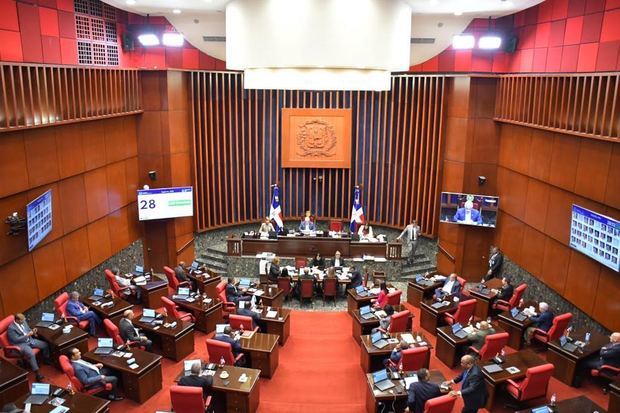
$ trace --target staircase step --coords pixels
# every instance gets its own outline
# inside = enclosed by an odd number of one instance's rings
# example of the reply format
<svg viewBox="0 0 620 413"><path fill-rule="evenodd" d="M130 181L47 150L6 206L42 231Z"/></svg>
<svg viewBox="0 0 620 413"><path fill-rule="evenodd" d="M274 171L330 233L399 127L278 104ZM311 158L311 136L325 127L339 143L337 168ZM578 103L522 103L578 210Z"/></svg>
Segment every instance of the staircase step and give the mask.
<svg viewBox="0 0 620 413"><path fill-rule="evenodd" d="M227 263L227 257L216 254L211 253L213 252L207 251L206 253L202 253L201 255L204 259L222 263L225 264Z"/></svg>
<svg viewBox="0 0 620 413"><path fill-rule="evenodd" d="M206 248L206 252L209 253L216 255L218 255L224 257L227 255L227 250L225 244L223 248L218 248L218 246L211 246Z"/></svg>

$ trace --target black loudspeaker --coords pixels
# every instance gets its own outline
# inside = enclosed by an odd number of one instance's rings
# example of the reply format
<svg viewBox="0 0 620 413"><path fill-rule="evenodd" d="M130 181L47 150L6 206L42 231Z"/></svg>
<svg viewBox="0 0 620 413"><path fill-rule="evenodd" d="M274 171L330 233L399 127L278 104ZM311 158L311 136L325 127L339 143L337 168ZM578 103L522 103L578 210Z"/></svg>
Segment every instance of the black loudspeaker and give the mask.
<svg viewBox="0 0 620 413"><path fill-rule="evenodd" d="M124 32L122 35L122 48L124 52L133 51L134 49L134 38L132 34L128 32Z"/></svg>
<svg viewBox="0 0 620 413"><path fill-rule="evenodd" d="M518 42L518 38L514 35L507 35L504 40L503 43L503 50L508 53L514 53L516 50Z"/></svg>
<svg viewBox="0 0 620 413"><path fill-rule="evenodd" d="M149 178L153 181L157 180L157 172L153 170L151 171L149 171L148 174Z"/></svg>

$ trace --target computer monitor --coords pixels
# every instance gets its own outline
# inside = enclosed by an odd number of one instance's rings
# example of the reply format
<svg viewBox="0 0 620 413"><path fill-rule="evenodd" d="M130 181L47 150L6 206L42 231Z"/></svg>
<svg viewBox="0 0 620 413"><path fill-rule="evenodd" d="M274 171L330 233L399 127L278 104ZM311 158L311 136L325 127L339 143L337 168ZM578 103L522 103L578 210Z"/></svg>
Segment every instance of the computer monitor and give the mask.
<svg viewBox="0 0 620 413"><path fill-rule="evenodd" d="M41 321L48 322L53 322L54 320L54 313L49 313L46 312L42 313Z"/></svg>
<svg viewBox="0 0 620 413"><path fill-rule="evenodd" d="M247 287L251 284L250 279L244 278L243 278L239 280L239 286L242 287Z"/></svg>
<svg viewBox="0 0 620 413"><path fill-rule="evenodd" d="M113 347L113 339L111 338L98 338L98 342L97 347L106 348Z"/></svg>
<svg viewBox="0 0 620 413"><path fill-rule="evenodd" d="M156 316L155 311L154 309L147 309L145 308L142 315L145 317L154 317Z"/></svg>
<svg viewBox="0 0 620 413"><path fill-rule="evenodd" d="M31 393L33 395L49 395L50 393L50 384L46 383L39 383L35 382L32 384Z"/></svg>
<svg viewBox="0 0 620 413"><path fill-rule="evenodd" d="M516 317L518 315L519 311L517 308L513 308L510 310L511 312L512 317Z"/></svg>
<svg viewBox="0 0 620 413"><path fill-rule="evenodd" d="M178 293L179 295L183 295L187 296L190 295L190 288L185 287L181 287L179 288L178 289Z"/></svg>
<svg viewBox="0 0 620 413"><path fill-rule="evenodd" d="M560 344L563 348L566 345L567 341L568 341L566 336L562 335L559 340L560 340Z"/></svg>
<svg viewBox="0 0 620 413"><path fill-rule="evenodd" d="M94 288L94 292L93 295L96 296L104 296L104 290L100 288L96 288L95 290Z"/></svg>
<svg viewBox="0 0 620 413"><path fill-rule="evenodd" d="M136 265L135 268L135 272L139 274L142 274L144 271L144 267L139 265Z"/></svg>

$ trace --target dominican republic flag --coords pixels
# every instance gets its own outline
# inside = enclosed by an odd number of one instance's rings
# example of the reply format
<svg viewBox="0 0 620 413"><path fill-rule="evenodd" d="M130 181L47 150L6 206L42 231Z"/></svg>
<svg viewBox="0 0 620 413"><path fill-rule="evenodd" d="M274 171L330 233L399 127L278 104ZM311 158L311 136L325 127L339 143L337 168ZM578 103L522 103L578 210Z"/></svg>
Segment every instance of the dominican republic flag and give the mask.
<svg viewBox="0 0 620 413"><path fill-rule="evenodd" d="M354 192L354 199L352 207L351 216L350 227L350 231L353 232L355 231L355 223L362 224L365 220L362 206L360 200L360 190L357 185Z"/></svg>
<svg viewBox="0 0 620 413"><path fill-rule="evenodd" d="M269 217L275 224L275 228L278 233L283 226L282 213L281 205L280 207L279 189L277 185L274 185L273 190L273 194L271 203L270 208Z"/></svg>

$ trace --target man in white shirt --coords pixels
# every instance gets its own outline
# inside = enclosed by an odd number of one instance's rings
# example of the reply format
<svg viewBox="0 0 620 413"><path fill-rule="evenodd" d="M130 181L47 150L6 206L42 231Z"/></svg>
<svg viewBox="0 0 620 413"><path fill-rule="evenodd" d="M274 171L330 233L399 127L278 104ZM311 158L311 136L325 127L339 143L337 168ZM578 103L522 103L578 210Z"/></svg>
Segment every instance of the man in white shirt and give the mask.
<svg viewBox="0 0 620 413"><path fill-rule="evenodd" d="M435 295L440 298L446 295L454 295L459 293L461 288L462 287L458 281L456 273L452 273L445 281L442 288L437 289Z"/></svg>
<svg viewBox="0 0 620 413"><path fill-rule="evenodd" d="M105 386L106 383L110 383L112 388L108 398L113 401L123 400L123 398L117 395L117 385L118 381L117 377L111 375L110 371L100 363L94 364L81 359L81 351L77 348L73 348L69 351L69 355L74 372L77 378L84 387L87 388L99 386Z"/></svg>
<svg viewBox="0 0 620 413"><path fill-rule="evenodd" d="M407 261L409 265L413 264L415 260L415 253L417 248L419 235L420 235L420 228L414 219L410 224L408 224L397 238L397 240L405 239L410 248Z"/></svg>
<svg viewBox="0 0 620 413"><path fill-rule="evenodd" d="M131 295L135 296L137 301L140 301L141 296L140 293L140 289L136 286L131 284L131 279L126 277L122 276L118 268L113 268L112 271L115 277L115 279L119 286L123 288L128 288L130 292L127 296Z"/></svg>

